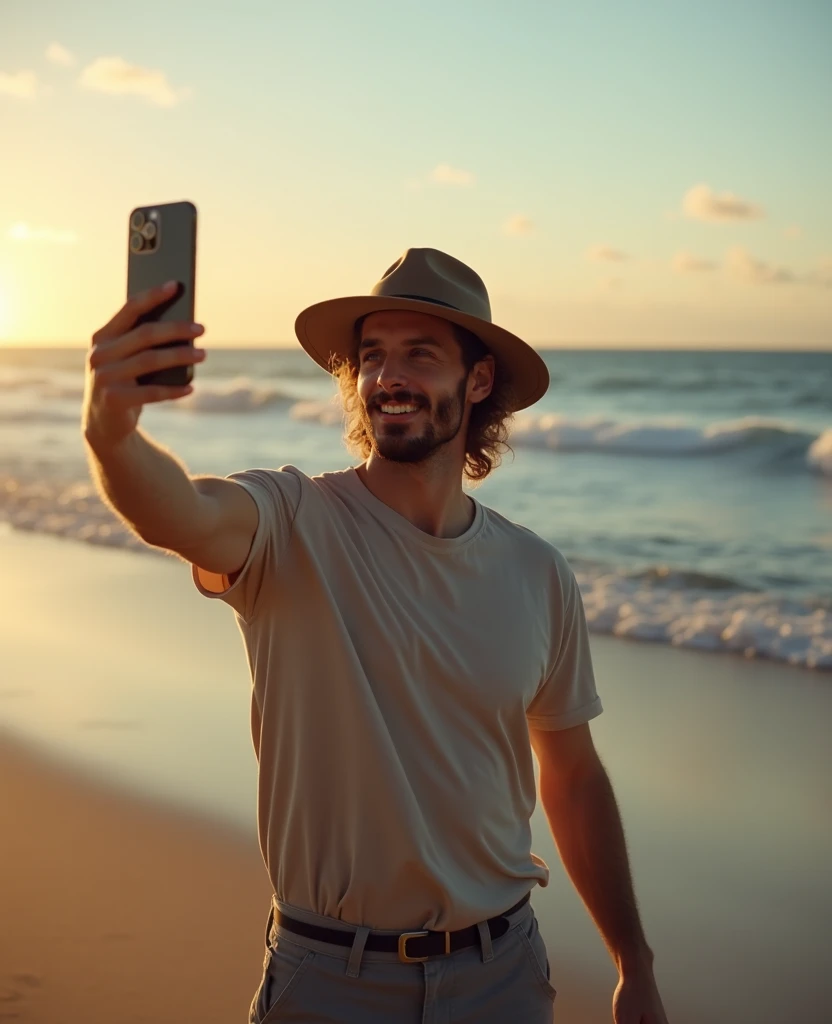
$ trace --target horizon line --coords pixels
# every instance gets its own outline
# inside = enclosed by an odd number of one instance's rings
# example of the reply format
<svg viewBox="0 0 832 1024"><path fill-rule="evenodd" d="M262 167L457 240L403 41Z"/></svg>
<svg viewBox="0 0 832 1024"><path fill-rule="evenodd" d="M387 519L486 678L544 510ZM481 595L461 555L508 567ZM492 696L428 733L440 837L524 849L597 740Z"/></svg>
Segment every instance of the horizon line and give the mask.
<svg viewBox="0 0 832 1024"><path fill-rule="evenodd" d="M583 341L572 341L561 343L546 343L528 342L536 351L545 352L560 351L579 352L586 351L609 352L733 352L799 354L832 353L832 341L808 348L764 346L759 347L689 342L671 345L619 344L596 339ZM289 351L306 352L299 343L219 343L208 344L202 343L211 351ZM76 342L16 341L0 339L0 349L59 349L84 351L92 347L87 343Z"/></svg>

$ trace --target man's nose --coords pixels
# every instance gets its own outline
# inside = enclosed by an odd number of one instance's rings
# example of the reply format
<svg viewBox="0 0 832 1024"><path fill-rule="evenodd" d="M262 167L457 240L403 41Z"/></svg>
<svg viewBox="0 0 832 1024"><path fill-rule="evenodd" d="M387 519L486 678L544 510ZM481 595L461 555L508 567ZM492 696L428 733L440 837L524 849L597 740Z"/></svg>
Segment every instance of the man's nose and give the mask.
<svg viewBox="0 0 832 1024"><path fill-rule="evenodd" d="M387 357L379 368L377 376L377 384L383 390L389 393L394 390L406 387L407 379L405 368L399 359Z"/></svg>

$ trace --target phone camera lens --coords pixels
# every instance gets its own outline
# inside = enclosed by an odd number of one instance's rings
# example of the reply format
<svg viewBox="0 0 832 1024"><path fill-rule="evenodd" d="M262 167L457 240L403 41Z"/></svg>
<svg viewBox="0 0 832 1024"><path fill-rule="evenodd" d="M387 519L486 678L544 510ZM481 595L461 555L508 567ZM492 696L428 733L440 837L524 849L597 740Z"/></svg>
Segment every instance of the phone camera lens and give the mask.
<svg viewBox="0 0 832 1024"><path fill-rule="evenodd" d="M144 239L141 233L135 232L131 235L130 244L130 248L132 252L137 253L142 250L144 243Z"/></svg>
<svg viewBox="0 0 832 1024"><path fill-rule="evenodd" d="M137 210L132 214L131 221L131 228L135 231L139 231L145 223L145 217L142 211Z"/></svg>
<svg viewBox="0 0 832 1024"><path fill-rule="evenodd" d="M141 229L141 233L144 238L148 240L152 240L156 237L157 231L156 225L148 220Z"/></svg>

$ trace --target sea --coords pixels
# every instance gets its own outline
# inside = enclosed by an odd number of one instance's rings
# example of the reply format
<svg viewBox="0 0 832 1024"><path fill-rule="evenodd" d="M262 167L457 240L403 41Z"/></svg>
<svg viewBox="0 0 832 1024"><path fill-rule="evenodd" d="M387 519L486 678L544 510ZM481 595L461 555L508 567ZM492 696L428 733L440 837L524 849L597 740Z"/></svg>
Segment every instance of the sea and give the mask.
<svg viewBox="0 0 832 1024"><path fill-rule="evenodd" d="M811 670L832 671L832 353L541 349L551 375L551 389L535 406L516 415L503 465L471 493L481 502L554 543L568 558L579 582L590 630L640 641L791 663ZM210 348L205 362L196 368L194 394L178 401L145 407L140 426L183 460L191 473L223 475L246 468L293 465L311 476L357 464L342 443L342 415L333 381L299 349ZM138 542L101 501L90 479L80 427L86 351L82 348L0 347L0 523L3 529L57 534L70 542L127 548L141 558L166 557Z"/></svg>

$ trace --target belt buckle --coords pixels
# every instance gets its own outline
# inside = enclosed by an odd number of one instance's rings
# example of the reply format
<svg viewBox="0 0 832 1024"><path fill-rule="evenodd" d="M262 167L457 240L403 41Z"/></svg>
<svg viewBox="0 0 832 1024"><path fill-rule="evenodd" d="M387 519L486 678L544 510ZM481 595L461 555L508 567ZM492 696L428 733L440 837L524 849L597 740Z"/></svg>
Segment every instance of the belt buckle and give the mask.
<svg viewBox="0 0 832 1024"><path fill-rule="evenodd" d="M423 957L411 957L407 954L406 947L407 941L412 938L424 937L429 935L430 931L417 931L415 932L408 932L400 934L398 942L398 953L400 961L404 963L423 962L429 959L427 956ZM451 933L445 930L445 947L444 952L447 954L451 952L451 948L450 941Z"/></svg>
<svg viewBox="0 0 832 1024"><path fill-rule="evenodd" d="M412 938L423 937L428 935L429 931L416 931L414 932L408 932L400 934L398 941L398 955L401 962L406 963L423 962L428 960L428 956L422 957L411 957L407 954L406 947L407 941Z"/></svg>

